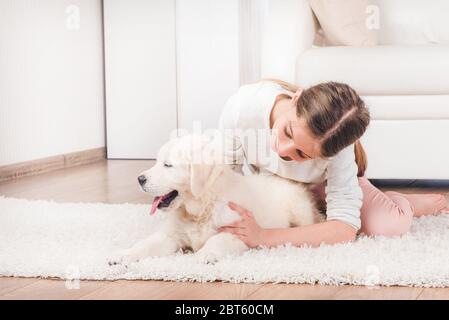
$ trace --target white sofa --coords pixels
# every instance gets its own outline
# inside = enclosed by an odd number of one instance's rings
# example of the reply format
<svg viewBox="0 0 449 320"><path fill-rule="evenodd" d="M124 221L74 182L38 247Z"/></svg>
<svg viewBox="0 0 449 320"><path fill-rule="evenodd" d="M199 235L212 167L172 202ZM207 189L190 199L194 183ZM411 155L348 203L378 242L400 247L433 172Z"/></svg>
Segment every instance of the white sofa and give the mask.
<svg viewBox="0 0 449 320"><path fill-rule="evenodd" d="M357 90L369 107L372 119L369 128L361 140L367 152L369 161L367 177L379 179L449 179L449 0L378 0L380 15L379 45L372 47L318 47L313 45L317 24L307 0L268 0L268 8L262 36L261 71L262 78L277 78L306 87L324 81L337 81L347 83Z"/></svg>

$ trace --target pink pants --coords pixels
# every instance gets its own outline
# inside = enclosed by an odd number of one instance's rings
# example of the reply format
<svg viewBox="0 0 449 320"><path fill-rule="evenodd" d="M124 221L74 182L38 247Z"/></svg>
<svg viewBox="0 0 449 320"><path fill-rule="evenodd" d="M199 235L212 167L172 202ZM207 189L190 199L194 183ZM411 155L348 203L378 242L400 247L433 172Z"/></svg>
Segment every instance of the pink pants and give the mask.
<svg viewBox="0 0 449 320"><path fill-rule="evenodd" d="M403 234L409 231L414 213L414 208L407 198L393 192L389 193L388 191L384 193L371 184L369 180L365 177L359 177L359 184L363 193L363 204L361 210L361 232L367 235L398 236ZM326 182L316 184L312 187L312 191L317 194L319 201L325 201L325 189Z"/></svg>

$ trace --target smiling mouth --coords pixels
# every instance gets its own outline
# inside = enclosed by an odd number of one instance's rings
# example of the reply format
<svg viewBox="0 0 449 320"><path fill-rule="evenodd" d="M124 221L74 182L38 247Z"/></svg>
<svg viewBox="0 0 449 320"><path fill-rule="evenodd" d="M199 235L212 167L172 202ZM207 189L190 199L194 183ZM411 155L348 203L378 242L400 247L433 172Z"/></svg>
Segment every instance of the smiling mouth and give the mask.
<svg viewBox="0 0 449 320"><path fill-rule="evenodd" d="M155 213L157 209L168 207L173 200L178 196L178 190L174 190L162 196L156 196L153 201L150 213L151 215Z"/></svg>

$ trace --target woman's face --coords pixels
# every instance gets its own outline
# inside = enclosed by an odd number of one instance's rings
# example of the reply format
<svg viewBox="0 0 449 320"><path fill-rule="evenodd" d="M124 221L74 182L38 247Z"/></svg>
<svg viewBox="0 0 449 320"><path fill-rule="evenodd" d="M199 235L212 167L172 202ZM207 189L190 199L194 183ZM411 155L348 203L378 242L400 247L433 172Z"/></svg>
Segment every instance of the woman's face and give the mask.
<svg viewBox="0 0 449 320"><path fill-rule="evenodd" d="M273 124L271 140L271 148L283 159L289 161L293 160L296 161L301 162L318 157L319 145L318 141L310 132L304 120L297 117L295 106L292 104L290 108L279 116L274 122Z"/></svg>

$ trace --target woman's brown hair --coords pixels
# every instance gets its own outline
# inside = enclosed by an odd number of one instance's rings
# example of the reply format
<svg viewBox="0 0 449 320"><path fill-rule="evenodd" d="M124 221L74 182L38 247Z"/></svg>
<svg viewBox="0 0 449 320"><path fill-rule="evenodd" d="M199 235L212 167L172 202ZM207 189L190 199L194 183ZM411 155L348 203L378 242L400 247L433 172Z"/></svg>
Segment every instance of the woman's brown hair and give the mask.
<svg viewBox="0 0 449 320"><path fill-rule="evenodd" d="M336 82L327 82L316 85L304 90L297 102L296 113L298 117L305 119L306 122L313 135L320 140L320 155L323 157L332 157L349 145L354 143L355 147L355 158L358 168L358 177L364 176L367 166L367 156L359 140L364 133L369 124L370 118L369 111L364 102L355 91L349 85ZM275 82L291 92L296 92L299 87L295 85L282 81L274 79L266 79Z"/></svg>

